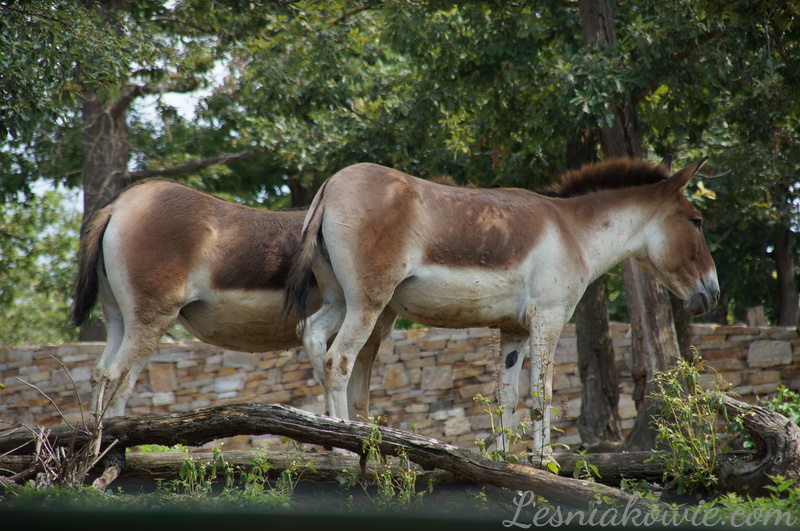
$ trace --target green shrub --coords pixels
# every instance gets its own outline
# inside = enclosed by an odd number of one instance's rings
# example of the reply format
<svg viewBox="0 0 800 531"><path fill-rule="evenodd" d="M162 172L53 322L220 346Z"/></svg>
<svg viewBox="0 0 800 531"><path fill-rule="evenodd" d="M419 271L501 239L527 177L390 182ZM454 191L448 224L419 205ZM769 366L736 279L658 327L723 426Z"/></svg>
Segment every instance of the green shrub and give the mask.
<svg viewBox="0 0 800 531"><path fill-rule="evenodd" d="M800 425L800 393L794 391L781 384L773 396L761 400L761 405L770 409L786 417L796 425Z"/></svg>
<svg viewBox="0 0 800 531"><path fill-rule="evenodd" d="M656 441L667 445L670 451L656 450L653 457L664 465L664 481L671 481L670 486L680 493L713 491L717 483L717 456L722 451L721 438L718 430L721 420L728 420L721 393L728 385L715 372L711 389L705 389L700 385L701 375L707 368L701 359L694 365L682 359L669 369L654 376L656 391L651 395L661 406L660 412L652 418L657 432Z"/></svg>

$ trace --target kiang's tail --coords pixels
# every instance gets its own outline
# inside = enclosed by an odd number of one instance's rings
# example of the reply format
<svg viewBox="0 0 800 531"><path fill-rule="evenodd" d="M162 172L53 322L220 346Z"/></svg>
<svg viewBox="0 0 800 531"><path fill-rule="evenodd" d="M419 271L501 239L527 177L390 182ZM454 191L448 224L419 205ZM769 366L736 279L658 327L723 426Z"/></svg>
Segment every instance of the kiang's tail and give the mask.
<svg viewBox="0 0 800 531"><path fill-rule="evenodd" d="M292 313L296 313L301 332L309 312L309 293L313 278L312 265L314 254L318 248L325 249L321 227L324 211L324 199L325 183L320 189L313 201L306 218L299 248L293 259L284 294L283 318L287 319Z"/></svg>
<svg viewBox="0 0 800 531"><path fill-rule="evenodd" d="M96 213L90 222L89 227L80 244L78 264L78 270L74 286L73 303L71 318L72 326L79 327L86 323L97 300L99 292L98 263L102 250L102 239L115 207L116 203L112 203Z"/></svg>

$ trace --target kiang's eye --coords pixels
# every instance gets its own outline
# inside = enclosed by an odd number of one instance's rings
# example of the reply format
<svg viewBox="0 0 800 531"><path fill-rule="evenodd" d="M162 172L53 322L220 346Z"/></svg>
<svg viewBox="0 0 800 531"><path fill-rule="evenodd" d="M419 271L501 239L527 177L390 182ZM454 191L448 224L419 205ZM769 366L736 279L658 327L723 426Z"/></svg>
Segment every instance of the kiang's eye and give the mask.
<svg viewBox="0 0 800 531"><path fill-rule="evenodd" d="M696 217L694 218L690 218L690 220L698 229L702 227L702 218Z"/></svg>

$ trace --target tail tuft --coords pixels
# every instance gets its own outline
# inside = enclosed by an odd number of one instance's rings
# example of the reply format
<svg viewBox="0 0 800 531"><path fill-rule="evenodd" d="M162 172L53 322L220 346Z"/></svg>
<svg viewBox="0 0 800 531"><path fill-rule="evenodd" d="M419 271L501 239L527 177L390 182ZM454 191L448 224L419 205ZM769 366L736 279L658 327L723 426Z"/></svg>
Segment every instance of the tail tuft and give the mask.
<svg viewBox="0 0 800 531"><path fill-rule="evenodd" d="M113 203L97 212L91 221L88 229L81 241L78 262L78 270L74 286L71 322L74 327L80 327L87 322L98 298L99 291L98 264L102 250L102 239L112 214L114 205Z"/></svg>

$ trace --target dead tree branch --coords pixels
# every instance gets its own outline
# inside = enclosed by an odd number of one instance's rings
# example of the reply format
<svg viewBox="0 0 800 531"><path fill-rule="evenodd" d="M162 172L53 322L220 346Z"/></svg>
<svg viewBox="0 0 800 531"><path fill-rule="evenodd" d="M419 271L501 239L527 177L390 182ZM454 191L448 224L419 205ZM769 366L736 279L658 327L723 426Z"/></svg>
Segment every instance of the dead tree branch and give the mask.
<svg viewBox="0 0 800 531"><path fill-rule="evenodd" d="M726 459L720 464L719 487L724 490L745 494L757 495L766 493L764 487L773 484L768 476L779 476L800 481L800 428L781 414L763 407L751 405L722 394L725 406L732 417L740 417L745 430L755 443L755 453L751 459Z"/></svg>
<svg viewBox="0 0 800 531"><path fill-rule="evenodd" d="M104 421L103 446L117 440L119 448L145 444L159 444L169 446L180 444L192 446L231 436L271 434L288 437L298 442L341 448L361 454L363 442L371 433L373 426L359 422L349 422L314 414L285 405L253 403L247 404L212 406L184 412L159 415L155 414L108 419ZM379 448L383 455L395 455L403 454L426 470L440 469L476 483L538 493L553 503L584 507L599 496L622 505L634 503L646 511L653 505L618 489L595 483L561 477L526 465L492 461L469 450L442 443L434 439L391 428L380 427L381 439ZM63 441L76 436L85 443L89 440L84 433L54 428L50 434L51 440ZM17 436L0 441L0 450L19 446L21 442Z"/></svg>

